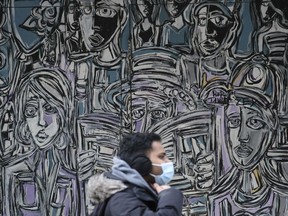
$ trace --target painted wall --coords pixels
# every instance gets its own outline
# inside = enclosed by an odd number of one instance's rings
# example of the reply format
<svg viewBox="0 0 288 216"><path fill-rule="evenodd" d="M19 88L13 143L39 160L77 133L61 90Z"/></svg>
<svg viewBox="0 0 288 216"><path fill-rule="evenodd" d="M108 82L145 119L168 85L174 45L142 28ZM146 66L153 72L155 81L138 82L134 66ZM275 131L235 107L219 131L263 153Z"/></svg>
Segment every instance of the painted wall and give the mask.
<svg viewBox="0 0 288 216"><path fill-rule="evenodd" d="M176 173L171 185L181 189L185 196L183 215L288 215L288 141L287 90L288 6L286 0L222 1L168 0L96 0L0 0L0 134L1 190L0 215L6 216L27 215L87 215L92 206L85 190L88 179L94 174L110 169L113 157L117 154L118 144L123 134L133 131L160 133L169 158L174 162Z"/></svg>

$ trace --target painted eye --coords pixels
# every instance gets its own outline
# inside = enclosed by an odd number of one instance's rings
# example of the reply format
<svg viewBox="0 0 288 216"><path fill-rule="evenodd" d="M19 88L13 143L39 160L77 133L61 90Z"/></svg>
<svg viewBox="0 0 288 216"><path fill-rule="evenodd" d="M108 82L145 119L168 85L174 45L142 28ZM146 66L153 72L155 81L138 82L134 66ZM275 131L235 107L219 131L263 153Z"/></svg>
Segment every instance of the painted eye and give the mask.
<svg viewBox="0 0 288 216"><path fill-rule="evenodd" d="M265 79L264 78L264 74L263 70L259 69L261 68L254 67L248 74L246 80L247 83L250 84L255 84L261 82L261 80Z"/></svg>
<svg viewBox="0 0 288 216"><path fill-rule="evenodd" d="M165 118L166 116L166 115L165 111L159 110L153 110L152 112L151 110L151 115L152 119L156 120L160 120Z"/></svg>
<svg viewBox="0 0 288 216"><path fill-rule="evenodd" d="M216 16L210 19L210 21L214 24L219 27L222 27L227 26L228 22L228 18L224 16Z"/></svg>
<svg viewBox="0 0 288 216"><path fill-rule="evenodd" d="M46 103L43 107L45 112L49 114L53 114L57 113L57 111L56 107L51 106L50 104Z"/></svg>
<svg viewBox="0 0 288 216"><path fill-rule="evenodd" d="M255 118L250 118L246 123L249 128L256 130L258 130L262 128L266 125L262 120Z"/></svg>
<svg viewBox="0 0 288 216"><path fill-rule="evenodd" d="M132 117L134 120L138 120L142 118L144 116L145 112L146 111L142 108L138 109L134 109L132 112Z"/></svg>
<svg viewBox="0 0 288 216"><path fill-rule="evenodd" d="M240 126L241 122L241 121L240 117L231 117L230 119L229 117L228 123L228 127L231 128L236 128Z"/></svg>
<svg viewBox="0 0 288 216"><path fill-rule="evenodd" d="M198 21L201 26L207 25L206 24L207 20L206 16L199 16Z"/></svg>
<svg viewBox="0 0 288 216"><path fill-rule="evenodd" d="M108 8L97 8L95 12L96 15L102 17L108 18L112 18L116 15L116 11L112 9Z"/></svg>
<svg viewBox="0 0 288 216"><path fill-rule="evenodd" d="M25 117L30 118L35 117L37 113L38 109L38 107L31 105L27 105L25 108L25 109L24 113Z"/></svg>
<svg viewBox="0 0 288 216"><path fill-rule="evenodd" d="M91 14L92 10L92 7L90 6L86 6L83 10L84 14L88 15Z"/></svg>
<svg viewBox="0 0 288 216"><path fill-rule="evenodd" d="M68 13L73 14L75 11L75 5L74 4L70 4L68 8Z"/></svg>

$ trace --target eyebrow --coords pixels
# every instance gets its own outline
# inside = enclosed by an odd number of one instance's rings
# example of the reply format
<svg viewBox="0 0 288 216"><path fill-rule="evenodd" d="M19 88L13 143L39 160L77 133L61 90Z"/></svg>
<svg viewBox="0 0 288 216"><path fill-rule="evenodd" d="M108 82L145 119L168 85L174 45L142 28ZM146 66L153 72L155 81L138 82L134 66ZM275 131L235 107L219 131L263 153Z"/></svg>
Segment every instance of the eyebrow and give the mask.
<svg viewBox="0 0 288 216"><path fill-rule="evenodd" d="M220 11L213 11L208 14L210 15L221 15L227 17Z"/></svg>
<svg viewBox="0 0 288 216"><path fill-rule="evenodd" d="M233 117L241 117L240 114L241 113L234 112L234 113L229 114L226 116L230 118Z"/></svg>
<svg viewBox="0 0 288 216"><path fill-rule="evenodd" d="M26 101L28 102L31 101L38 101L38 97L34 96L30 98Z"/></svg>
<svg viewBox="0 0 288 216"><path fill-rule="evenodd" d="M257 114L255 115L261 118L264 118L262 115L255 111L250 111L246 114L250 115Z"/></svg>

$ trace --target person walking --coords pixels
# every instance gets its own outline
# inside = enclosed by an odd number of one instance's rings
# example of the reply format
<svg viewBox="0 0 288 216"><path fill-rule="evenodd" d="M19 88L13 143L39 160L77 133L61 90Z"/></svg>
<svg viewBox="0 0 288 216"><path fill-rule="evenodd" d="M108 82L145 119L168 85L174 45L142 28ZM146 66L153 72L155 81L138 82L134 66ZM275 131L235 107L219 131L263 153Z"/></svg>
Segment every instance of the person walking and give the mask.
<svg viewBox="0 0 288 216"><path fill-rule="evenodd" d="M174 175L174 170L173 163L169 160L161 143L161 137L153 133L133 133L124 137L120 144L118 156L113 158L113 165L111 171L96 175L90 178L88 182L87 192L95 206L94 210L91 216L140 216L156 216L160 215L171 216L176 216L181 215L183 200L183 196L180 191L167 185L172 179Z"/></svg>

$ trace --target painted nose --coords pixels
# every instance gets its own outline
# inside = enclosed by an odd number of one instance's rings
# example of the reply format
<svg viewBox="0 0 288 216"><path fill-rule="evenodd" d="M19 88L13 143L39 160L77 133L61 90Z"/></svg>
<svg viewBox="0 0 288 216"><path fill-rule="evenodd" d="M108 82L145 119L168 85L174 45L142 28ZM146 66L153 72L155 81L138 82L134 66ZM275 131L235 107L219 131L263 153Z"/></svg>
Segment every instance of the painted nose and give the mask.
<svg viewBox="0 0 288 216"><path fill-rule="evenodd" d="M206 26L206 35L212 37L216 37L217 35L217 33L215 29L214 30L214 26L212 22L208 20L208 22Z"/></svg>
<svg viewBox="0 0 288 216"><path fill-rule="evenodd" d="M147 131L151 125L151 120L148 114L147 115L147 110L145 114L143 117L141 124L141 131L139 132L143 133L147 132Z"/></svg>
<svg viewBox="0 0 288 216"><path fill-rule="evenodd" d="M40 104L39 106L38 115L39 119L38 120L38 124L41 126L45 126L46 124L44 111L42 106Z"/></svg>
<svg viewBox="0 0 288 216"><path fill-rule="evenodd" d="M249 134L247 130L247 126L246 125L242 126L242 124L239 132L239 141L242 143L247 143L249 140L250 139Z"/></svg>

